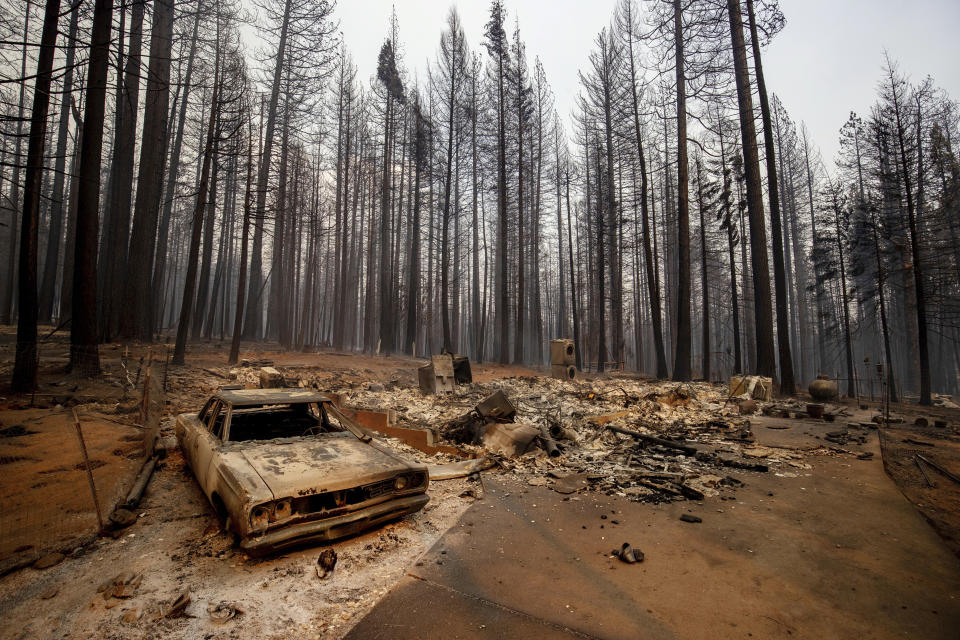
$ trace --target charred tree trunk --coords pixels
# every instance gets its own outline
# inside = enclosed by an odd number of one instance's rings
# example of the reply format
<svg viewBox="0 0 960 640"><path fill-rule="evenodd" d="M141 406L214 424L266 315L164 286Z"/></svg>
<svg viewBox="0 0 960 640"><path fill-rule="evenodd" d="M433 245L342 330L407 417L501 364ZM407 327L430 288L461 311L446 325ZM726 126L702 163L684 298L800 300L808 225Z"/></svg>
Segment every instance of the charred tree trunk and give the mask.
<svg viewBox="0 0 960 640"><path fill-rule="evenodd" d="M173 140L166 179L164 183L164 193L158 233L156 255L152 270L152 286L155 293L164 291L163 285L167 268L167 256L170 221L173 209L179 171L185 124L189 103L189 98L192 86L191 82L197 46L199 24L202 13L198 3L195 12L192 40L185 73L181 81L183 92L179 99L180 105L178 111L177 128ZM156 322L161 323L162 310L158 309L154 316Z"/></svg>
<svg viewBox="0 0 960 640"><path fill-rule="evenodd" d="M286 0L272 81L272 86L266 121L266 127L257 176L257 198L254 219L255 225L247 297L247 307L244 325L245 337L254 338L261 334L261 309L260 296L262 284L262 255L263 227L266 214L266 197L268 188L270 168L283 68L283 64L286 58L286 48L292 0Z"/></svg>
<svg viewBox="0 0 960 640"><path fill-rule="evenodd" d="M640 109L636 86L636 75L633 51L633 38L632 33L628 35L628 44L632 114L640 167L640 203L642 226L642 238L646 280L650 301L650 310L656 362L656 377L665 380L669 375L663 337L661 299L658 281L654 273L655 266L651 244L651 230L649 217L648 196L649 190L647 166L640 120Z"/></svg>
<svg viewBox="0 0 960 640"><path fill-rule="evenodd" d="M772 251L773 255L776 305L777 338L780 363L780 392L785 395L792 395L795 391L795 385L790 340L790 321L787 300L787 288L784 264L784 247L782 232L781 216L774 143L770 110L763 74L759 41L754 13L753 0L747 0L748 16L751 35L751 42L760 103L764 136L766 168L771 217Z"/></svg>
<svg viewBox="0 0 960 640"><path fill-rule="evenodd" d="M47 0L36 74L26 168L20 244L18 291L19 295L19 310L16 351L11 387L15 391L28 391L36 388L38 357L37 348L38 294L37 289L38 235L44 145L46 140L47 117L53 61L54 57L60 4L60 0Z"/></svg>
<svg viewBox="0 0 960 640"><path fill-rule="evenodd" d="M185 282L184 282L175 348L172 363L176 365L185 365L185 352L189 331L198 267L201 235L208 196L208 191L215 139L215 124L218 110L220 82L219 73L219 42L214 71L214 84L206 135L199 188L192 223L192 227Z"/></svg>
<svg viewBox="0 0 960 640"><path fill-rule="evenodd" d="M117 114L116 121L118 125L115 135L110 183L101 247L101 255L105 255L109 249L111 258L100 263L103 275L101 281L101 338L103 342L111 342L119 330L120 314L123 307L123 284L126 271L133 183L135 140L138 113L141 64L141 47L144 6L143 0L137 0L132 3L130 32L125 63L123 88L118 94Z"/></svg>
<svg viewBox="0 0 960 640"><path fill-rule="evenodd" d="M7 275L2 306L0 310L0 324L9 325L12 319L13 311L15 283L16 279L19 218L17 208L20 201L20 176L21 164L22 132L24 120L26 81L20 81L16 137L14 156L12 163L12 172L10 194L8 202L10 219L9 251L7 257ZM26 14L24 22L24 41L21 62L21 70L20 77L25 79L27 75L27 60L30 14L30 3L26 7Z"/></svg>
<svg viewBox="0 0 960 640"><path fill-rule="evenodd" d="M710 322L711 310L710 303L707 253L707 243L706 226L704 212L706 205L703 190L703 176L701 159L697 156L696 161L697 183L697 192L700 232L701 254L702 321L701 347L702 351L702 378L709 383L711 379L711 343Z"/></svg>
<svg viewBox="0 0 960 640"><path fill-rule="evenodd" d="M844 239L840 217L840 205L835 192L832 201L835 224L835 237L837 246L841 289L840 293L843 310L844 345L847 371L847 387L846 396L851 398L856 396L850 325L849 294L846 279L846 268L844 254Z"/></svg>
<svg viewBox="0 0 960 640"><path fill-rule="evenodd" d="M56 281L61 249L61 238L63 226L64 212L68 210L63 203L69 200L69 193L64 191L65 183L65 173L70 114L70 102L72 97L75 53L75 42L78 30L79 0L71 7L66 49L67 47L61 103L61 109L55 159L49 234L39 295L39 308L38 319L42 322L49 322L53 319Z"/></svg>
<svg viewBox="0 0 960 640"><path fill-rule="evenodd" d="M567 212L568 262L570 274L570 283L572 316L575 350L575 362L578 369L583 370L583 362L580 337L580 324L578 302L578 294L579 288L575 276L574 257L573 252L572 233L569 166L567 166L565 174L566 182L566 200Z"/></svg>
<svg viewBox="0 0 960 640"><path fill-rule="evenodd" d="M100 370L96 308L97 292L97 244L103 131L113 0L95 0L87 76L86 108L78 174L78 183L71 326L70 368L81 375L88 376L96 375Z"/></svg>
<svg viewBox="0 0 960 640"><path fill-rule="evenodd" d="M691 379L691 343L690 297L691 289L690 258L688 178L685 67L681 0L674 0L675 71L676 75L677 109L677 150L678 176L677 219L678 245L677 316L676 320L677 334L673 380L678 381L686 381Z"/></svg>
<svg viewBox="0 0 960 640"><path fill-rule="evenodd" d="M735 69L746 181L748 210L750 226L750 243L753 273L757 366L757 374L774 378L776 372L776 358L773 342L773 318L766 236L758 153L750 83L739 0L727 0Z"/></svg>
<svg viewBox="0 0 960 640"><path fill-rule="evenodd" d="M124 295L126 304L120 318L120 335L150 342L153 336L153 311L156 293L151 289L153 262L160 201L160 190L162 185L169 98L169 83L174 9L172 0L154 0L150 56L136 200L129 254L134 257L129 264Z"/></svg>

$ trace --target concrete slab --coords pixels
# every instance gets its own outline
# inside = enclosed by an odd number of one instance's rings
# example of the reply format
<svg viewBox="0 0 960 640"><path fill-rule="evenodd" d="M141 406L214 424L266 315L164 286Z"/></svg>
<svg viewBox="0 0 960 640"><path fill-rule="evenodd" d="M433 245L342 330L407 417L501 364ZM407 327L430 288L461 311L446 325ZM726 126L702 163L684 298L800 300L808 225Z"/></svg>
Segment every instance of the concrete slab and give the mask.
<svg viewBox="0 0 960 640"><path fill-rule="evenodd" d="M732 501L683 502L666 505L637 504L618 497L584 493L566 498L545 488L528 486L510 477L486 481L489 490L421 560L403 581L347 637L541 637L528 625L554 633L609 638L915 638L956 640L960 623L960 563L884 474L875 437L864 448L876 451L874 461L832 456L808 458L815 468L777 474L732 473L747 484ZM609 555L625 541L647 554L643 564L627 565ZM686 511L703 518L702 524L688 524L678 519Z"/></svg>

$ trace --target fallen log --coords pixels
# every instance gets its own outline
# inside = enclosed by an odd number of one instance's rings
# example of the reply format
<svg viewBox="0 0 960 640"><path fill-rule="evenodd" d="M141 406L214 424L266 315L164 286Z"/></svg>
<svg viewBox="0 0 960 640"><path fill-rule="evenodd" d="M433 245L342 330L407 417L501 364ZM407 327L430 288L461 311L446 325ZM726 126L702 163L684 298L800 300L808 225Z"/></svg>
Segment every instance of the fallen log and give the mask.
<svg viewBox="0 0 960 640"><path fill-rule="evenodd" d="M159 456L155 454L145 462L123 505L129 508L133 508L137 506L149 482L157 463Z"/></svg>
<svg viewBox="0 0 960 640"><path fill-rule="evenodd" d="M747 471L768 472L769 470L769 466L761 463L754 463L720 457L718 455L718 462L723 466Z"/></svg>
<svg viewBox="0 0 960 640"><path fill-rule="evenodd" d="M614 432L630 436L640 441L680 451L687 455L692 456L696 455L697 451L695 447L671 440L665 439L610 425L606 425L608 429Z"/></svg>

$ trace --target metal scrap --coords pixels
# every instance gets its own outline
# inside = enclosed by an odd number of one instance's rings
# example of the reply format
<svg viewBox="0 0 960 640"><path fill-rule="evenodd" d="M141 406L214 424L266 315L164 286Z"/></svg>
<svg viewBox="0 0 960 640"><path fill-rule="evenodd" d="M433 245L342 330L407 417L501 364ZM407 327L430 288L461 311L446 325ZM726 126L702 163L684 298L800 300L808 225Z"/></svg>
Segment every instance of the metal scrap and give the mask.
<svg viewBox="0 0 960 640"><path fill-rule="evenodd" d="M431 481L439 481L469 476L492 467L496 464L494 459L486 456L481 458L462 461L453 463L434 465L429 465L428 470L429 476Z"/></svg>
<svg viewBox="0 0 960 640"><path fill-rule="evenodd" d="M209 603L207 607L208 615L212 623L220 625L224 624L244 612L237 604L222 602L217 604Z"/></svg>
<svg viewBox="0 0 960 640"><path fill-rule="evenodd" d="M940 472L956 483L960 485L960 478L952 473L951 472L932 460L918 453L915 454L916 458Z"/></svg>

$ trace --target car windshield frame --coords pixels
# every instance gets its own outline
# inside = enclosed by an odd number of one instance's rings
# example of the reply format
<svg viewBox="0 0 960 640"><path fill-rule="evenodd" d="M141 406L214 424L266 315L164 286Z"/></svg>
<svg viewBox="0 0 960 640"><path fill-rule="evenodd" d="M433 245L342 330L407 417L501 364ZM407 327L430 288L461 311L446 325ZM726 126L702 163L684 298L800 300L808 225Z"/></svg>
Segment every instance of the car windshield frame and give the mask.
<svg viewBox="0 0 960 640"><path fill-rule="evenodd" d="M238 405L228 402L223 403L226 413L222 439L222 443L257 442L281 438L289 438L319 436L326 432L334 432L343 430L330 422L326 417L322 402L311 400L288 399L285 401L278 399L273 401L254 404L242 404ZM234 438L235 417L239 416L244 417L249 415L268 414L275 412L279 415L296 411L295 407L301 405L306 407L302 415L315 419L315 425L306 426L304 433L296 434L278 435L263 438L253 437L238 439ZM309 434L305 432L315 428L318 431L314 434Z"/></svg>

